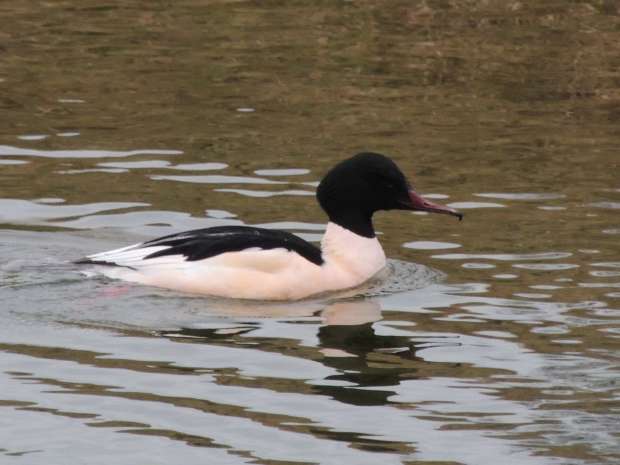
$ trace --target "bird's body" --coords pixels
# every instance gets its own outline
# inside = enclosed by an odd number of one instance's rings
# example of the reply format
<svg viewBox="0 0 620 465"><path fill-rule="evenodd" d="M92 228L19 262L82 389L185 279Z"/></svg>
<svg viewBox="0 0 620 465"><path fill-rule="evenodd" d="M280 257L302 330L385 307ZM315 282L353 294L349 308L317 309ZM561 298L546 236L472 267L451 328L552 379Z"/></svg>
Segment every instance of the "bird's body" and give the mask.
<svg viewBox="0 0 620 465"><path fill-rule="evenodd" d="M333 223L328 223L320 249L292 234L258 228L219 227L193 231L90 256L87 262L103 267L99 270L109 277L150 285L195 293L246 299L277 300L294 300L322 292L353 287L361 284L385 266L385 256L377 238L363 238ZM216 236L218 240L234 244L247 239L249 246L240 250L227 250L225 245L220 246L220 253L214 253L202 258L198 255L183 255L181 251L184 247L188 254L199 249L201 244L212 245ZM175 243L178 245L161 245Z"/></svg>
<svg viewBox="0 0 620 465"><path fill-rule="evenodd" d="M321 205L330 218L319 248L288 232L241 226L216 227L185 232L106 252L91 255L77 263L96 265L102 273L110 277L138 283L188 292L233 298L271 300L294 300L320 293L350 288L362 284L381 270L386 264L385 254L374 233L371 217L374 211L382 209L416 209L460 215L453 210L426 201L410 190L405 178L391 160L379 154L360 154L342 162L332 169L319 185L317 196Z"/></svg>

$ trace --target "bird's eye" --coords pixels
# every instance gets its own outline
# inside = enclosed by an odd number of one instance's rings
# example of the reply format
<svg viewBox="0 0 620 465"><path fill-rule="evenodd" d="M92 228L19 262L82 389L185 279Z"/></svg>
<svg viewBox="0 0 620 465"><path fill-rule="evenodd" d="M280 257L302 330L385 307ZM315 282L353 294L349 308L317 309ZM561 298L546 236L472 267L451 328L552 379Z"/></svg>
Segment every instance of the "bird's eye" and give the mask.
<svg viewBox="0 0 620 465"><path fill-rule="evenodd" d="M397 180L391 179L386 179L385 182L386 187L391 190L395 190L399 188L400 184Z"/></svg>
<svg viewBox="0 0 620 465"><path fill-rule="evenodd" d="M392 178L385 175L380 174L376 174L376 181L377 181L385 186L389 188L393 188L395 184Z"/></svg>
<svg viewBox="0 0 620 465"><path fill-rule="evenodd" d="M401 183L399 179L389 173L374 173L374 182L382 189L389 192L396 192L400 190Z"/></svg>

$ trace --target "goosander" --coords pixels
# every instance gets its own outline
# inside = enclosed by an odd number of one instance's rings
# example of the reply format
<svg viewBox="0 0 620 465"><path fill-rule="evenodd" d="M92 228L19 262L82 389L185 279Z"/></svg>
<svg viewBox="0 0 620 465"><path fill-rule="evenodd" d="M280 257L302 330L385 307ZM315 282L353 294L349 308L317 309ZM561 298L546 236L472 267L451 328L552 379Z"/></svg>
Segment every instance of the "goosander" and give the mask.
<svg viewBox="0 0 620 465"><path fill-rule="evenodd" d="M406 210L448 214L462 219L462 214L455 210L427 200L414 191L404 174L391 159L381 154L364 152L340 162L329 171L318 186L316 196L320 205L329 218L320 248L289 232L245 226L221 226L178 233L117 249L88 256L75 263L95 265L102 274L117 279L170 289L229 298L267 300L297 300L316 294L356 287L369 279L383 269L386 264L386 257L373 229L372 216L378 210Z"/></svg>

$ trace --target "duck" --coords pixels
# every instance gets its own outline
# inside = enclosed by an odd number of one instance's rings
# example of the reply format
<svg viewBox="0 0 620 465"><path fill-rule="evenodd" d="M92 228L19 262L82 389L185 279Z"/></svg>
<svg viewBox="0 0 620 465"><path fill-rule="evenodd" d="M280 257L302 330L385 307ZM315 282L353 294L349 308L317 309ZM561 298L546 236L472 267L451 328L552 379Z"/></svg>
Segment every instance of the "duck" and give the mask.
<svg viewBox="0 0 620 465"><path fill-rule="evenodd" d="M363 152L339 162L323 177L316 190L316 200L329 219L319 247L289 232L242 225L219 226L176 233L117 249L93 254L74 262L80 265L91 265L96 272L115 279L195 294L237 299L292 301L330 292L354 288L369 280L386 267L386 256L373 227L373 213L384 210L416 211L452 215L461 220L464 216L456 210L426 199L416 192L407 178L392 159L379 153Z"/></svg>

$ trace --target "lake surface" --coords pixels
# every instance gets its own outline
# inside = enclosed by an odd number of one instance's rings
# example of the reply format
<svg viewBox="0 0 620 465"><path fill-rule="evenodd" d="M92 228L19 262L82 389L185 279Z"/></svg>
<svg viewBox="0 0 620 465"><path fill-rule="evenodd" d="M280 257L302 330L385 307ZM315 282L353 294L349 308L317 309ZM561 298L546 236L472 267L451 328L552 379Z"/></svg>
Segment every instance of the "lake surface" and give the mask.
<svg viewBox="0 0 620 465"><path fill-rule="evenodd" d="M620 54L620 19L617 2L485 2L451 1L250 2L185 0L178 2L3 2L0 52L0 463L35 464L137 464L612 464L620 461ZM245 302L188 295L82 275L71 261L88 254L187 229L236 223L290 230L310 240L320 240L325 219L313 197L316 184L332 164L363 149L390 154L425 195L464 211L466 220L401 212L380 213L375 223L390 261L389 270L361 290L292 303Z"/></svg>

